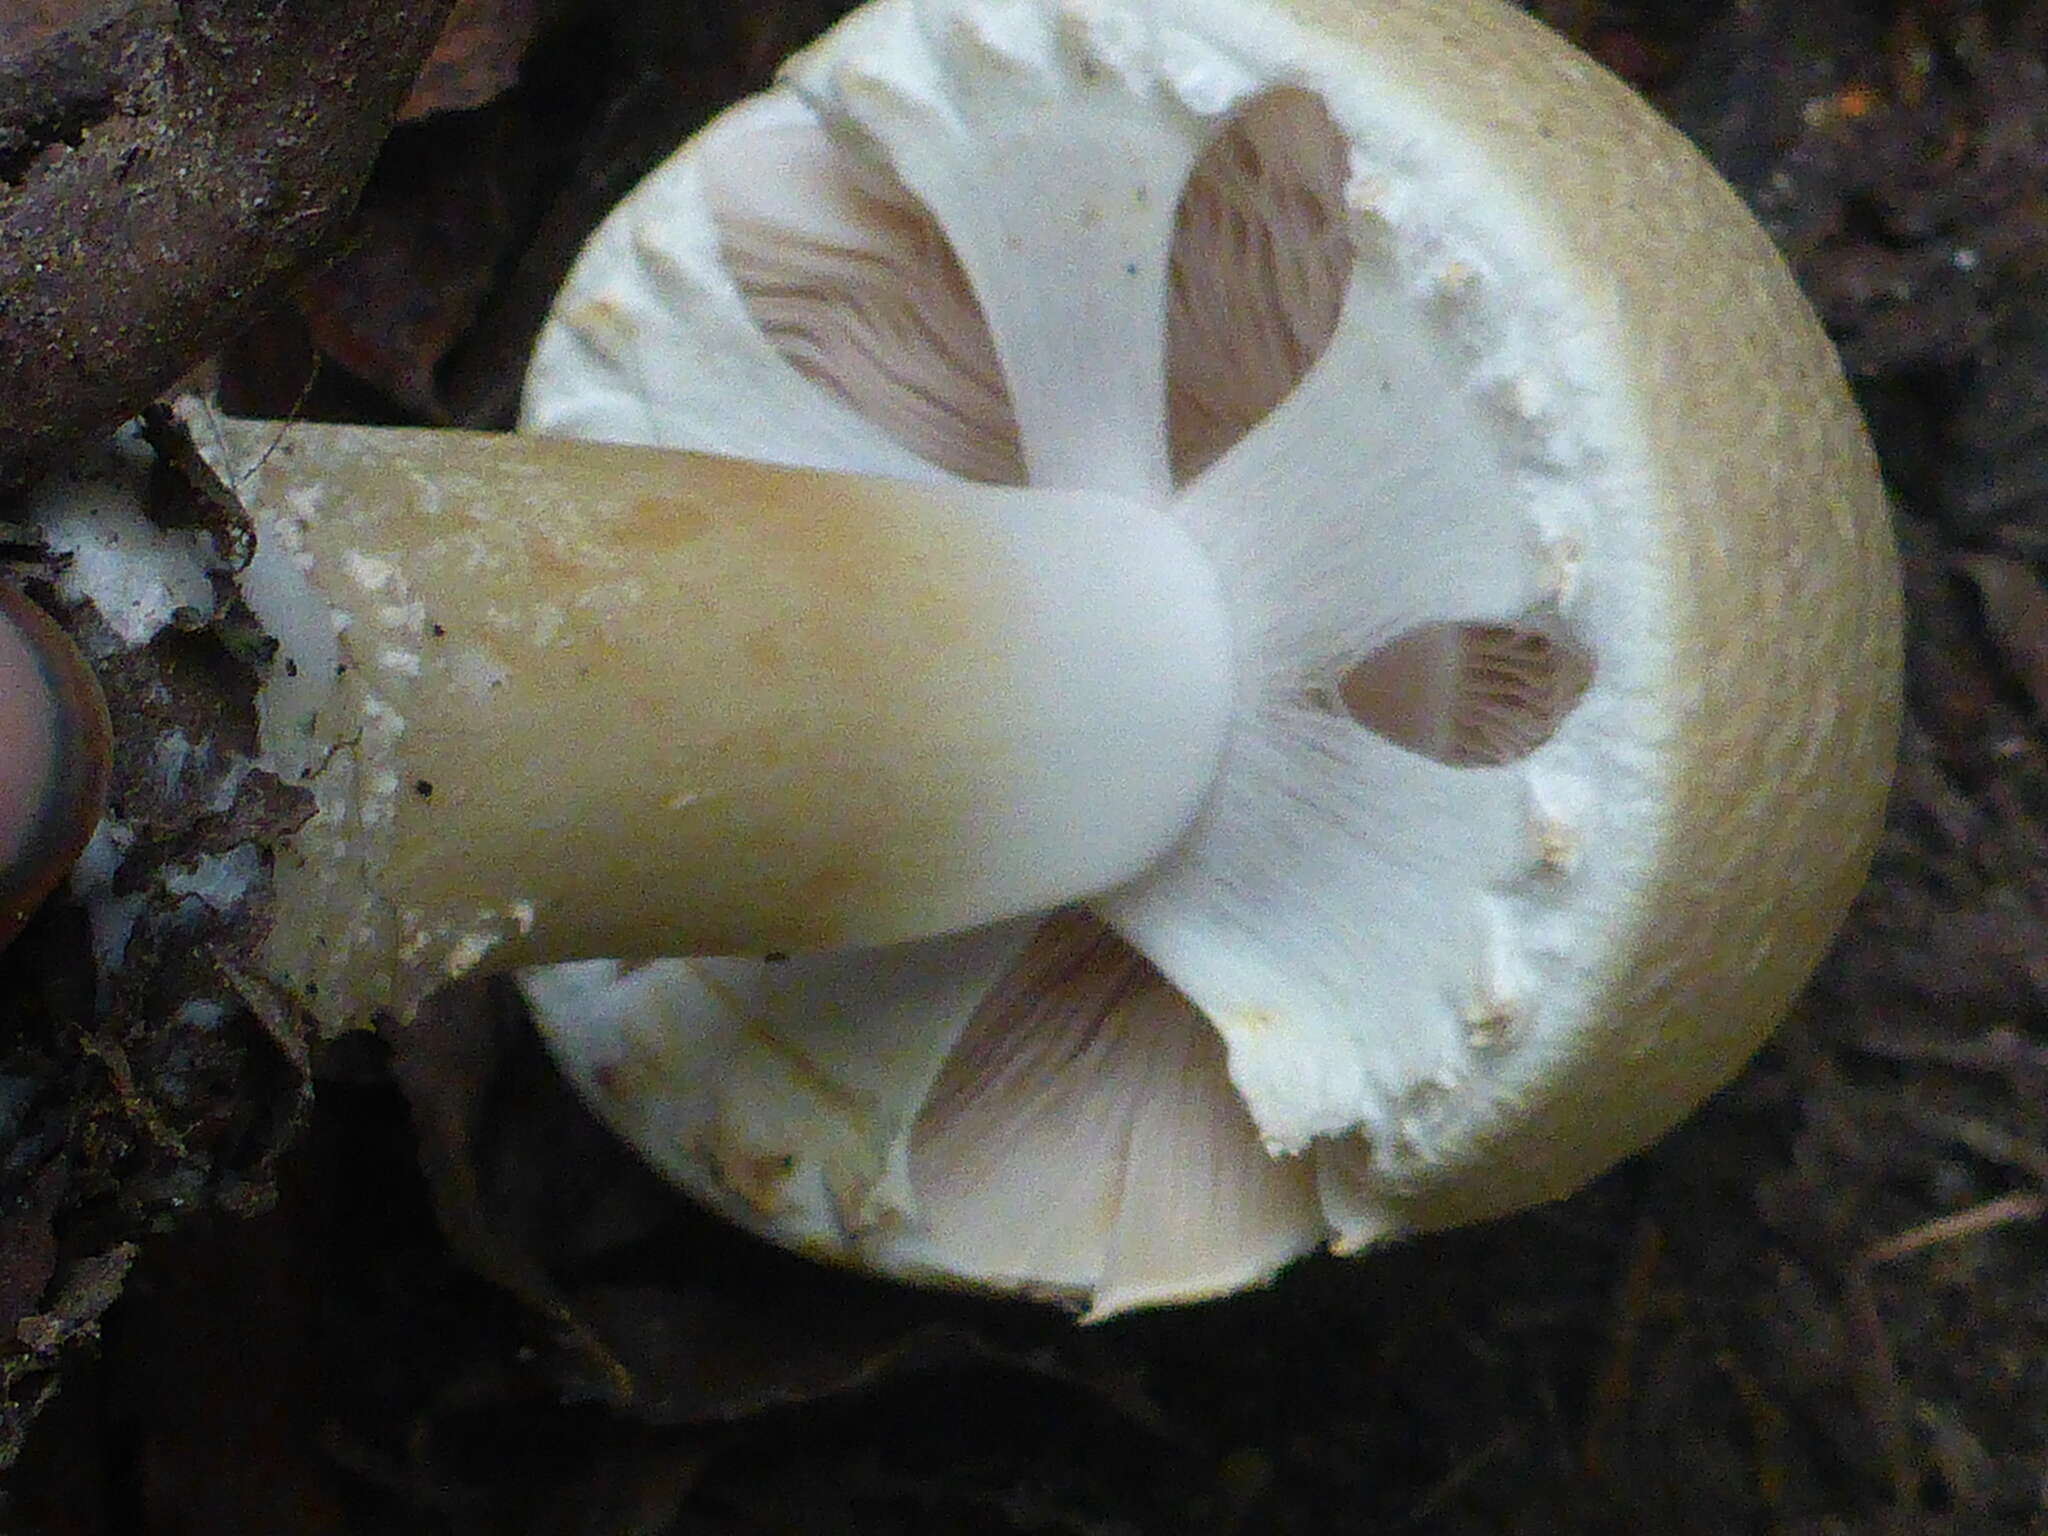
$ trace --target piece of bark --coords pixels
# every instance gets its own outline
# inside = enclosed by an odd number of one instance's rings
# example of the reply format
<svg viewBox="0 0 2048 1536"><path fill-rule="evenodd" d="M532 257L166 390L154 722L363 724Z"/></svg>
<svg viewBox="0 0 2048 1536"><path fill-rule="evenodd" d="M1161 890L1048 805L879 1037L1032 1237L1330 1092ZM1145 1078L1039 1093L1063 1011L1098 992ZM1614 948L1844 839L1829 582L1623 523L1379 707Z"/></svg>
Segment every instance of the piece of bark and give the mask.
<svg viewBox="0 0 2048 1536"><path fill-rule="evenodd" d="M261 311L262 305L336 239L447 10L447 0L389 0L340 6L328 0L137 0L19 49L0 47L0 400L0 490L19 486L70 449L129 416Z"/></svg>

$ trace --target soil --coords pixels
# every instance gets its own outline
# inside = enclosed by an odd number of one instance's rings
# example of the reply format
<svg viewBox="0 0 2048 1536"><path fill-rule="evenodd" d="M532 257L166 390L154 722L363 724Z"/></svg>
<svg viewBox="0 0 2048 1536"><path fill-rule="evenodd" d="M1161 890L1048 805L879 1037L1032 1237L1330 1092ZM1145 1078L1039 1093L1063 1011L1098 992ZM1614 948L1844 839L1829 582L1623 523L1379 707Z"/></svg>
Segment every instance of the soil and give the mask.
<svg viewBox="0 0 2048 1536"><path fill-rule="evenodd" d="M260 998L172 1063L161 997L132 996L82 1025L79 915L60 901L9 954L0 992L21 1015L0 1085L0 1302L15 1321L1 1370L1 1529L39 1536L196 1532L386 1533L1194 1532L1978 1533L2048 1531L2048 362L2048 4L1953 0L1542 0L1530 6L1648 94L1703 146L1778 237L1839 343L1895 493L1909 604L1909 721L1887 834L1867 890L1793 1017L1746 1073L1663 1142L1557 1206L1352 1260L1309 1259L1260 1294L1081 1329L1056 1312L879 1285L766 1250L682 1205L590 1121L549 1072L509 996L485 987L448 996L406 1037L310 1043ZM384 151L339 254L211 362L230 408L369 421L506 426L532 329L579 238L644 169L840 9L823 1L465 0ZM187 663L231 673L233 645L185 637ZM46 5L22 26L61 27L65 6Z"/></svg>

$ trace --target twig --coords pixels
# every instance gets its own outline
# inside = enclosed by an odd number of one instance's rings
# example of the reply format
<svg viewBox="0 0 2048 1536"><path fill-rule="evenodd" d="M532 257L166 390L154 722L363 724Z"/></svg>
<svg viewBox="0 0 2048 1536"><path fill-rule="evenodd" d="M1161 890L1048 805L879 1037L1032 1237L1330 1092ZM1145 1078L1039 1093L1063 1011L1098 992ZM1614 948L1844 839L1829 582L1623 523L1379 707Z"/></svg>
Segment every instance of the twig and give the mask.
<svg viewBox="0 0 2048 1536"><path fill-rule="evenodd" d="M1865 1271L1930 1248L2003 1226L2040 1220L2048 1214L2048 1197L2036 1193L2020 1192L1993 1199L1982 1204L1916 1225L1866 1247L1856 1258L1856 1265Z"/></svg>
<svg viewBox="0 0 2048 1536"><path fill-rule="evenodd" d="M1581 1458L1583 1473L1589 1481L1599 1481L1605 1473L1602 1447L1621 1417L1632 1389L1637 1345L1665 1244L1660 1226L1646 1218L1636 1229L1614 1305L1606 1360L1595 1382L1591 1408L1583 1437Z"/></svg>

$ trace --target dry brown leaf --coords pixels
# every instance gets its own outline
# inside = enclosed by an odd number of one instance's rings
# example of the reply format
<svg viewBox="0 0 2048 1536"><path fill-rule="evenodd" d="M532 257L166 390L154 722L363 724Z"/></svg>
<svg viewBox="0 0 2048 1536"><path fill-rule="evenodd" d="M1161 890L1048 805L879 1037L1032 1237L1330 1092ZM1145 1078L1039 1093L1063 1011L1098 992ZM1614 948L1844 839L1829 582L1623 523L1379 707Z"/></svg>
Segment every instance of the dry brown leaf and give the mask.
<svg viewBox="0 0 2048 1536"><path fill-rule="evenodd" d="M540 0L458 0L398 117L403 122L442 112L466 110L486 104L516 83L521 63L542 21Z"/></svg>

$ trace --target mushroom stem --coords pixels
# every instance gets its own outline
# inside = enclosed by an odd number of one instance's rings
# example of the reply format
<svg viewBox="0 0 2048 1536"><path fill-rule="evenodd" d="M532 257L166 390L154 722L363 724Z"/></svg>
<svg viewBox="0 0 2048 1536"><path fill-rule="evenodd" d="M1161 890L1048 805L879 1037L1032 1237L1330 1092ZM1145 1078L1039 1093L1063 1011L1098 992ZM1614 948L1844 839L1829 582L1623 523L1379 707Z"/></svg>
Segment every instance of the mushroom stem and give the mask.
<svg viewBox="0 0 2048 1536"><path fill-rule="evenodd" d="M465 973L582 957L767 952L889 942L975 926L1114 888L1154 863L1191 824L1221 757L1234 686L1224 603L1207 560L1163 514L1104 494L910 484L636 447L478 434L225 422L214 453L256 519L259 551L243 585L266 628L283 638L259 701L268 760L314 792L316 812L277 859L271 973L333 1023L409 1008L434 985Z"/></svg>

